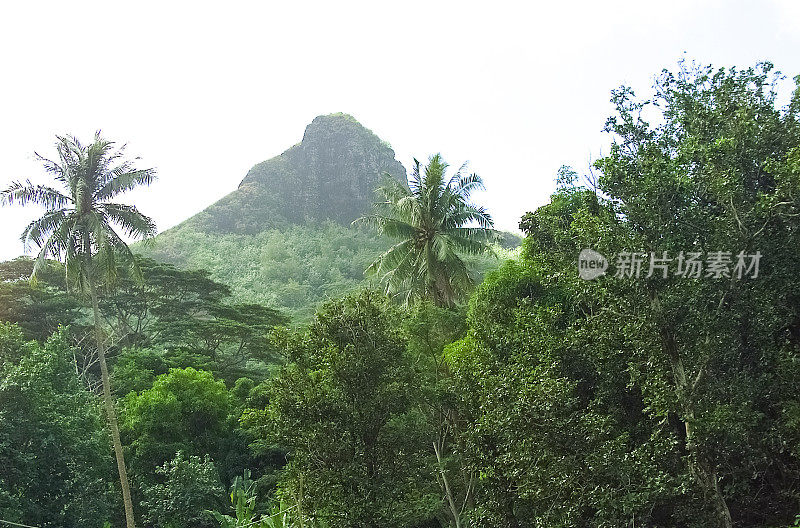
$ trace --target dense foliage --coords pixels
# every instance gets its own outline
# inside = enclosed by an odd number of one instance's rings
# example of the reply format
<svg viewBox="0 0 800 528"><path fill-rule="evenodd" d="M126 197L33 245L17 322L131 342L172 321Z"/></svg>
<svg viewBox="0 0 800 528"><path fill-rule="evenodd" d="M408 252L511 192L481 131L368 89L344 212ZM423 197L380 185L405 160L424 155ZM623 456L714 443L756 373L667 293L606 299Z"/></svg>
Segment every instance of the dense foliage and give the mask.
<svg viewBox="0 0 800 528"><path fill-rule="evenodd" d="M437 497L418 485L430 472L424 420L415 404L418 381L412 358L407 354L399 314L382 296L367 292L329 303L319 311L309 329L286 337L285 348L289 362L269 384L268 407L245 412L245 423L257 430L263 440L279 443L289 451L291 459L282 481L283 492L296 501L303 511L308 511L333 525L374 527L405 526L417 518L424 519L436 510Z"/></svg>
<svg viewBox="0 0 800 528"><path fill-rule="evenodd" d="M615 144L584 181L569 167L561 167L551 202L523 216L524 248L487 273L466 303L442 303L430 288L406 306L365 286L359 274L381 250L381 239L333 222L240 234L211 235L181 226L158 241L151 254L207 265L213 272L191 271L139 257L143 281L119 271L116 282L101 285L98 312L106 342L138 522L147 527L537 528L541 527L780 528L800 525L800 211L800 81L787 107L777 105L773 67L762 64L746 70L685 67L658 76L653 96L645 101L625 87L612 92L616 111L606 124ZM89 335L92 311L65 287L63 265L42 261L38 281L27 282L34 262L22 258L0 267L0 519L41 527L121 526L122 512L100 406L96 352ZM272 292L292 282L318 287L295 305L278 303ZM607 260L593 281L580 277L579 254L587 248ZM293 322L271 307L280 305L312 318ZM487 271L466 260L470 272ZM316 299L331 298L313 311Z"/></svg>
<svg viewBox="0 0 800 528"><path fill-rule="evenodd" d="M53 528L99 527L109 516L110 507L114 505L112 463L99 400L84 389L76 373L66 331L62 330L52 335L45 344L26 342L20 329L6 323L0 324L0 450L0 519Z"/></svg>
<svg viewBox="0 0 800 528"><path fill-rule="evenodd" d="M521 262L508 265L485 281L471 301L469 337L448 350L470 419L466 456L484 476L486 498L475 514L484 525L618 526L627 522L659 526L768 526L785 522L798 510L800 461L794 448L796 403L800 395L797 326L799 176L798 169L800 90L785 111L776 108L769 64L743 71L684 70L659 77L654 104L662 110L663 121L652 126L642 120L644 104L625 88L613 93L618 112L606 125L618 138L609 155L596 163L602 174L593 189L579 188L568 169L561 172L562 187L550 204L523 218L521 225L528 235ZM730 252L730 272L718 275L708 268L697 278L676 275L680 254ZM607 277L585 282L575 274L576 258L583 247L617 258ZM660 267L632 277L619 255L627 251L672 255L676 260L665 278ZM758 277L737 276L737 252L764 255Z"/></svg>
<svg viewBox="0 0 800 528"><path fill-rule="evenodd" d="M190 225L182 225L161 234L149 244L136 246L136 251L161 262L169 262L183 269L200 269L209 270L213 279L229 286L236 300L243 303L255 303L276 308L299 322L307 322L322 302L371 284L374 279L365 278L364 272L376 258L392 244L385 238L365 230L326 221L318 224L298 224L279 229L268 229L255 234L213 234L193 229ZM490 255L464 255L465 259L476 281L487 271L497 266L497 258ZM518 245L518 237L505 233L501 245L495 250L503 256Z"/></svg>

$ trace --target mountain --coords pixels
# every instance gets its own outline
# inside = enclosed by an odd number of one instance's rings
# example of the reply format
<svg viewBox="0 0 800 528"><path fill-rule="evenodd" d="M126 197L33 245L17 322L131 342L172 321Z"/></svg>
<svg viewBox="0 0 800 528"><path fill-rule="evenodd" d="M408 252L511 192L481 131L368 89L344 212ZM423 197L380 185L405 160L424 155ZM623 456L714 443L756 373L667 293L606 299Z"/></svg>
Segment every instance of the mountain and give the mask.
<svg viewBox="0 0 800 528"><path fill-rule="evenodd" d="M260 163L251 168L236 190L188 221L204 231L222 233L257 233L270 228L330 220L343 225L348 225L368 210L374 198L374 191L384 173L402 182L406 182L406 172L389 145L349 115L340 113L316 117L306 128L302 141L275 158Z"/></svg>
<svg viewBox="0 0 800 528"><path fill-rule="evenodd" d="M389 247L390 241L368 230L351 227L350 222L369 211L383 173L407 185L405 169L388 144L347 114L338 113L315 118L306 128L302 141L279 155L252 167L235 191L179 225L160 234L148 244L136 244L136 250L146 256L187 269L208 269L215 279L228 284L239 301L260 303L283 310L297 321L308 319L320 301L336 297L365 283L364 270L378 255ZM470 258L479 273L496 265L496 259L487 257Z"/></svg>

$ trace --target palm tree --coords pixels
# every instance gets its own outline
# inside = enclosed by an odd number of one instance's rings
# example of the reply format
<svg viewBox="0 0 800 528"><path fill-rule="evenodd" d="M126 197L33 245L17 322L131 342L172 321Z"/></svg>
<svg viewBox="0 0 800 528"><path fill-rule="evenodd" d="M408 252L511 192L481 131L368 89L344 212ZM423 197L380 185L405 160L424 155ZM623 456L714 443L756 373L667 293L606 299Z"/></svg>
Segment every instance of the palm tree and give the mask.
<svg viewBox="0 0 800 528"><path fill-rule="evenodd" d="M419 161L415 159L408 189L392 179L375 191L382 199L374 205L375 214L359 218L353 223L363 223L374 226L381 233L398 241L367 268L367 274L378 274L386 284L387 293L403 297L406 305L414 299L430 299L438 306L451 307L474 285L466 265L458 254L492 253L490 243L495 237L492 218L484 208L473 205L469 201L472 191L485 188L478 174L463 174L465 165L448 180L444 178L448 166L437 153L430 158L422 176Z"/></svg>
<svg viewBox="0 0 800 528"><path fill-rule="evenodd" d="M114 143L101 138L98 131L92 144L84 146L74 137L57 137L58 161L53 161L36 154L46 170L63 188L63 192L47 186L15 182L0 194L0 204L36 204L47 209L43 216L26 227L21 238L27 248L33 243L39 248L32 279L48 258L64 259L68 288L90 295L105 407L110 428L123 496L127 528L135 527L130 491L106 362L105 345L98 304L98 287L113 281L120 266L137 271L133 255L126 243L115 230L115 225L129 238L148 238L156 233L154 222L139 212L135 207L111 202L118 195L140 185L149 185L155 178L155 169L135 169L132 162L124 160L124 146L115 150Z"/></svg>

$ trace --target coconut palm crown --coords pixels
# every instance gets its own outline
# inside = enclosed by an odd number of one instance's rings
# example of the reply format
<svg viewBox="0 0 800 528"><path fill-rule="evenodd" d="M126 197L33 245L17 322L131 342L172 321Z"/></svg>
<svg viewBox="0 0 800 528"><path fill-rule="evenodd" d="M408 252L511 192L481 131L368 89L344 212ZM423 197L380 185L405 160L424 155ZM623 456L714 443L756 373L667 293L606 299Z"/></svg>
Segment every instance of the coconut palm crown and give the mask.
<svg viewBox="0 0 800 528"><path fill-rule="evenodd" d="M484 208L470 203L472 191L484 189L483 180L476 174L465 174L465 165L450 178L446 180L447 163L437 154L430 157L428 164L421 171L420 162L415 158L408 188L393 180L387 182L375 191L381 199L374 204L375 214L362 217L354 222L373 226L381 233L397 241L391 248L381 255L367 268L366 273L380 276L390 295L399 296L407 304L416 299L428 299L440 306L452 306L466 294L473 285L473 280L460 254L476 254L492 252L491 243L496 237L491 216Z"/></svg>
<svg viewBox="0 0 800 528"><path fill-rule="evenodd" d="M36 153L45 169L61 186L62 191L48 186L16 181L0 194L0 204L39 205L45 208L45 215L26 226L21 238L27 249L35 244L39 249L34 275L47 258L65 260L68 285L85 291L89 276L108 279L116 275L118 259L123 259L135 269L132 253L114 226L118 227L125 236L132 238L149 238L157 232L152 220L138 211L136 207L112 202L115 197L140 185L149 185L155 178L155 169L135 169L132 162L123 158L125 147L116 148L113 142L103 139L97 131L93 143L84 147L76 137L57 136L56 148L59 157L55 162Z"/></svg>

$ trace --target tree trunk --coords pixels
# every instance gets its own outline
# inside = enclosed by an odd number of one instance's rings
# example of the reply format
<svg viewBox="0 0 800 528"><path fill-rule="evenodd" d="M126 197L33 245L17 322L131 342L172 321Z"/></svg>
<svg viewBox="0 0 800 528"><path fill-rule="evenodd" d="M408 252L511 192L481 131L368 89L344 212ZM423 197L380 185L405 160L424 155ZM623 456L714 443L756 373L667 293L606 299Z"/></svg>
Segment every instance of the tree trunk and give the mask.
<svg viewBox="0 0 800 528"><path fill-rule="evenodd" d="M443 463L440 450L435 440L433 444L434 451L437 459L437 463L440 474L440 479L438 479L447 499L447 502L455 528L461 528L461 515L456 505L446 472Z"/></svg>
<svg viewBox="0 0 800 528"><path fill-rule="evenodd" d="M671 364L675 386L676 396L682 411L681 420L685 429L686 439L686 448L689 453L689 468L690 472L705 494L711 501L718 518L720 528L732 528L732 518L720 486L717 472L708 461L704 454L695 441L693 430L693 423L695 419L694 408L692 400L694 387L687 378L685 368L678 349L678 345L672 330L665 322L657 291L649 290L651 305L657 315L662 344Z"/></svg>
<svg viewBox="0 0 800 528"><path fill-rule="evenodd" d="M110 379L105 356L105 346L101 326L98 300L95 282L93 277L89 277L89 281L99 362L101 371L104 404L111 433L113 446L118 469L124 504L127 528L135 528L135 521L133 511L133 506L120 436L116 413L110 387Z"/></svg>

